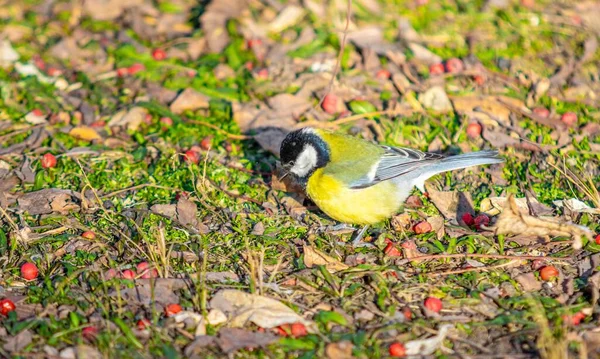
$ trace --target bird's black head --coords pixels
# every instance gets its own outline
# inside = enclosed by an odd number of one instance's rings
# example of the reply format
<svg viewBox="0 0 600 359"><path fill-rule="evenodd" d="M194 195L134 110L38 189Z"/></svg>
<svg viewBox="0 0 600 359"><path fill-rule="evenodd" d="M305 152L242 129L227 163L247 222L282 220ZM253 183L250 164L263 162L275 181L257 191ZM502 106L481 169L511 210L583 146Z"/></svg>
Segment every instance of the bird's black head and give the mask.
<svg viewBox="0 0 600 359"><path fill-rule="evenodd" d="M326 142L311 128L304 128L292 132L288 134L282 143L280 151L281 161L285 170L294 175L301 181L305 183L315 170L324 166L330 161L330 150Z"/></svg>

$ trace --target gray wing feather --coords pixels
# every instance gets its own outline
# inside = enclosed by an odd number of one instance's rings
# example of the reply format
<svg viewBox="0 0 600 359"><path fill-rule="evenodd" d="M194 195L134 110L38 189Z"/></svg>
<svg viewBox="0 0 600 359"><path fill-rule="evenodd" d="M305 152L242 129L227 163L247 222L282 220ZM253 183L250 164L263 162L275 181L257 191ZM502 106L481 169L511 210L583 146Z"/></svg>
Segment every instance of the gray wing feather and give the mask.
<svg viewBox="0 0 600 359"><path fill-rule="evenodd" d="M440 154L426 153L413 149L396 147L382 146L385 150L374 172L352 183L350 187L356 189L369 187L380 182L388 180L408 173L429 165L433 162L441 161L445 156Z"/></svg>

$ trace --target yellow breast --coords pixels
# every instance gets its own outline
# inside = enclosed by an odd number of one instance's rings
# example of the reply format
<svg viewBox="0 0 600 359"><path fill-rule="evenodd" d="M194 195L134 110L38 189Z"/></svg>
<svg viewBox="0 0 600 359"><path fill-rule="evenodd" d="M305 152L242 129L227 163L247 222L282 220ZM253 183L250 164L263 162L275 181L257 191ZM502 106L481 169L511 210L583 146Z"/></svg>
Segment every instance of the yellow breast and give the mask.
<svg viewBox="0 0 600 359"><path fill-rule="evenodd" d="M330 176L324 175L322 169L318 169L309 179L307 185L307 192L309 196L317 205L322 211L332 218L341 222L362 225L378 223L394 215L401 205L401 200L397 194L398 189L395 184L390 181L385 181L373 186L362 189L350 189L345 186L341 182Z"/></svg>

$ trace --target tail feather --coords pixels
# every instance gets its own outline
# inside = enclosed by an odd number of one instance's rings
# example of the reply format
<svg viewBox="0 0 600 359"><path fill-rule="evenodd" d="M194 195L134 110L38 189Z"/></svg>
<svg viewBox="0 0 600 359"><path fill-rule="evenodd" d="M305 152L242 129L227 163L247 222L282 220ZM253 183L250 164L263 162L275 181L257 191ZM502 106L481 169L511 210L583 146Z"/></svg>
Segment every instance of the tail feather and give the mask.
<svg viewBox="0 0 600 359"><path fill-rule="evenodd" d="M444 172L480 165L495 164L504 162L504 158L500 157L498 151L494 150L488 150L484 151L474 152L444 158L434 164L427 166L419 177L414 181L414 185L418 187L423 192L425 192L424 185L425 180L437 174Z"/></svg>
<svg viewBox="0 0 600 359"><path fill-rule="evenodd" d="M498 151L494 150L488 150L486 151L481 151L446 157L434 165L430 166L429 170L431 170L431 176L443 172L465 168L473 166L500 163L504 162L504 159L499 156Z"/></svg>

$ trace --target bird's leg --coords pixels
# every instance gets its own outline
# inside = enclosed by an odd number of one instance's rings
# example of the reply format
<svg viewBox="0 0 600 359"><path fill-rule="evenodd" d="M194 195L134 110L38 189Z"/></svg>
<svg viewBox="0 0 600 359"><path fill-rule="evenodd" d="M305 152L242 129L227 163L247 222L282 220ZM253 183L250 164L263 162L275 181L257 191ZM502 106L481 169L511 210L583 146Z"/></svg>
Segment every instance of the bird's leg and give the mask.
<svg viewBox="0 0 600 359"><path fill-rule="evenodd" d="M354 240L353 238L352 245L355 247L361 247L373 245L370 243L362 242L362 239L369 227L369 225L366 225L356 232L355 233Z"/></svg>

